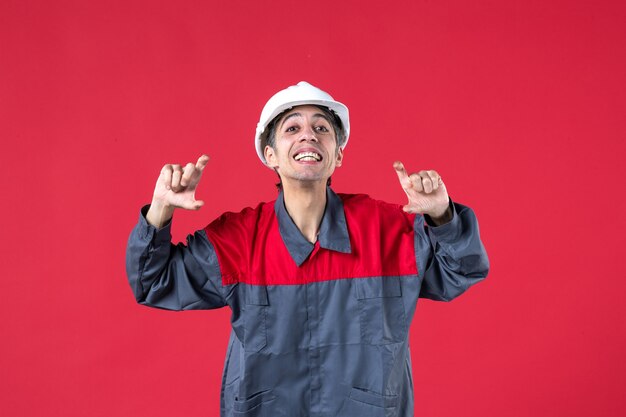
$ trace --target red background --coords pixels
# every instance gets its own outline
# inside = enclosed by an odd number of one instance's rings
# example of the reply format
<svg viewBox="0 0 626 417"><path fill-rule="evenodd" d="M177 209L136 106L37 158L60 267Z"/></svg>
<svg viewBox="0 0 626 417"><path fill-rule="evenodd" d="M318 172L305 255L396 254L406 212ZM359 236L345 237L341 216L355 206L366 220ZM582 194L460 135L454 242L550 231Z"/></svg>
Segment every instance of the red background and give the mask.
<svg viewBox="0 0 626 417"><path fill-rule="evenodd" d="M202 151L212 155L197 196L209 203L199 213L177 213L174 233L177 240L223 213L275 198L274 174L259 163L253 148L254 129L263 104L276 91L304 79L319 86L349 106L353 128L343 165L333 177L338 192L365 192L378 198L403 204L404 196L391 165L398 158L413 170L435 168L441 173L453 198L475 208L493 268L488 279L451 304L421 301L411 332L417 416L620 416L626 414L625 308L625 221L626 7L623 1L400 1L396 2L330 1L35 1L1 0L0 11L1 258L0 305L0 413L4 416L217 416L222 365L228 333L228 311L173 313L136 306L124 274L125 241L164 163L194 161Z"/></svg>

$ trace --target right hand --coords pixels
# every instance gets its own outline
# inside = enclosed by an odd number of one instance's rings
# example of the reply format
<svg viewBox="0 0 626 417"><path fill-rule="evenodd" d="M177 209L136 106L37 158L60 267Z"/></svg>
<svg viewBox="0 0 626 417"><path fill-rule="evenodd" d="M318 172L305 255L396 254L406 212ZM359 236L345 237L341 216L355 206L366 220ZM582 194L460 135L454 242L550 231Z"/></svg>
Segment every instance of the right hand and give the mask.
<svg viewBox="0 0 626 417"><path fill-rule="evenodd" d="M170 219L175 208L181 208L189 210L197 210L204 205L204 201L195 199L195 191L200 180L203 171L209 160L208 155L202 155L195 164L189 163L183 167L177 164L166 164L162 169L154 190L153 198L151 206L147 216L148 222L158 227L160 227Z"/></svg>

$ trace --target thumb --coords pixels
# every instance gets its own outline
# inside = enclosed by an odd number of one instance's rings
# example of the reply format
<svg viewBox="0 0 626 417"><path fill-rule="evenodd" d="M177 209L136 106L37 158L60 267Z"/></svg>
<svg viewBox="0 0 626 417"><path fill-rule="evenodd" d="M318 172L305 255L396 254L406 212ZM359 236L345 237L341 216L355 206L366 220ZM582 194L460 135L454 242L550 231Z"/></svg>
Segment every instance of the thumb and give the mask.
<svg viewBox="0 0 626 417"><path fill-rule="evenodd" d="M203 200L186 200L181 204L181 208L188 210L198 210L205 204Z"/></svg>

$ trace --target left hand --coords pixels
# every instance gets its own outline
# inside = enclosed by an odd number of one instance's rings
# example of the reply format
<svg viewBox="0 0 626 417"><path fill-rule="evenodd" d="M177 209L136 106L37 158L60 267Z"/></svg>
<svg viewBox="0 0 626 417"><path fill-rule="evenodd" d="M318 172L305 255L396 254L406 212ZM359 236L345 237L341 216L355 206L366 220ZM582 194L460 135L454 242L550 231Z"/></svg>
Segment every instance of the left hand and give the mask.
<svg viewBox="0 0 626 417"><path fill-rule="evenodd" d="M403 165L400 161L396 161L393 166L398 176L400 183L408 198L408 204L403 207L404 212L423 214L428 214L436 223L445 222L447 218L452 216L449 210L449 198L446 187L439 174L433 170L424 170L409 175Z"/></svg>

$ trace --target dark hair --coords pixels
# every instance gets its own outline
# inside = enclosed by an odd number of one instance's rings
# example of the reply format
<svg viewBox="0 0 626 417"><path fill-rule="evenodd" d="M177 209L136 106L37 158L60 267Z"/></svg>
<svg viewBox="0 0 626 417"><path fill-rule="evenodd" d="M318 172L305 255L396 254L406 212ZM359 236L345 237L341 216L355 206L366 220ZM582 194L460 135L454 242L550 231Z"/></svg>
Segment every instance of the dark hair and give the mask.
<svg viewBox="0 0 626 417"><path fill-rule="evenodd" d="M327 117L334 131L336 137L337 149L344 144L346 137L342 122L338 115L325 106L313 105L315 107L319 108ZM269 146L275 149L276 130L279 123L287 112L291 110L291 107L278 115L269 123L266 130L267 134L264 139L261 140L261 150L265 149L265 146ZM279 182L275 185L280 192L282 189L282 181L277 171L275 171L279 178ZM329 177L326 185L331 186L331 178Z"/></svg>

